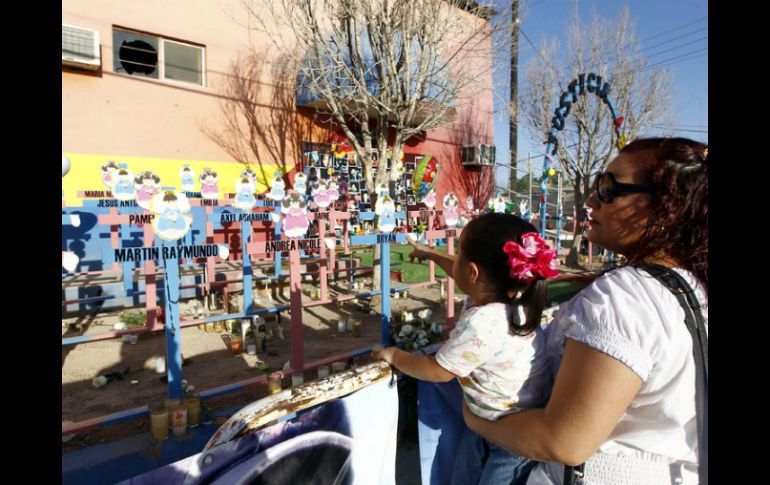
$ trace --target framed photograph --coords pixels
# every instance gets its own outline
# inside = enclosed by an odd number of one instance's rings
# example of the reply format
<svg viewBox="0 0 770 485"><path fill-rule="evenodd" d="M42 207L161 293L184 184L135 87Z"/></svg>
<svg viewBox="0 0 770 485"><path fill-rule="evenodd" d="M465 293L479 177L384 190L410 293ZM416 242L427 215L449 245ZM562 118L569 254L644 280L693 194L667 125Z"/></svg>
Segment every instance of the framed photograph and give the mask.
<svg viewBox="0 0 770 485"><path fill-rule="evenodd" d="M360 193L360 182L350 182L349 187L349 193L353 194L357 194Z"/></svg>

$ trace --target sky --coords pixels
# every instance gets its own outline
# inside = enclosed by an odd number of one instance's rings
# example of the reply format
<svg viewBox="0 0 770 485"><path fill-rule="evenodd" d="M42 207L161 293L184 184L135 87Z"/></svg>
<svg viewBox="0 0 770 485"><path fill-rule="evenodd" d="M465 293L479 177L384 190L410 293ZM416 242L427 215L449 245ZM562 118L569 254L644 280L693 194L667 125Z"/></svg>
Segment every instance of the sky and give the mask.
<svg viewBox="0 0 770 485"><path fill-rule="evenodd" d="M708 143L708 2L699 0L583 0L577 2L582 21L590 22L594 10L601 18L616 19L624 6L628 5L632 19L636 24L636 34L643 55L647 55L649 64L661 63L660 67L669 69L672 79L671 92L673 123L677 130L674 134ZM537 54L526 38L537 46L546 40L556 38L561 48L565 42L565 34L576 0L520 0L519 8L521 32L519 36L519 94L522 90L526 65ZM510 57L504 57L496 61L503 67L496 72L494 81L497 91L495 97L494 142L496 146L496 162L509 165L509 121L500 108L510 99L509 83ZM533 176L538 176L542 171L545 132L542 139L535 140L529 139L521 123L518 129L518 177L526 175L528 150L533 156ZM509 167L499 166L496 170L497 186L507 186L510 173ZM479 2L498 6L510 4L507 0L495 0L491 2ZM556 107L558 100L554 100L549 110Z"/></svg>

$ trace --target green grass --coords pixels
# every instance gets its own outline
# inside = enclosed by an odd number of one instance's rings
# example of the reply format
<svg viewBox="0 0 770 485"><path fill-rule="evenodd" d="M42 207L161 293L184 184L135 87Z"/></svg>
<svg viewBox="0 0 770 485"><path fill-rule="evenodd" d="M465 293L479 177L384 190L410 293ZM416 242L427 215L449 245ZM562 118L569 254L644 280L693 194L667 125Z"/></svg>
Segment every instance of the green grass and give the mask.
<svg viewBox="0 0 770 485"><path fill-rule="evenodd" d="M408 254L412 251L412 247L405 245L393 245L391 248L391 264L396 263L401 263L391 267L395 270L403 271L403 281L406 283L414 283L428 281L429 277L429 270L428 263L413 263L409 262ZM367 250L354 255L361 260L361 264L367 266L371 266L373 261L373 250ZM446 277L446 273L437 265L435 273L437 278L441 278ZM446 247L438 247L438 251L446 253ZM338 259L343 257L342 253L338 253Z"/></svg>

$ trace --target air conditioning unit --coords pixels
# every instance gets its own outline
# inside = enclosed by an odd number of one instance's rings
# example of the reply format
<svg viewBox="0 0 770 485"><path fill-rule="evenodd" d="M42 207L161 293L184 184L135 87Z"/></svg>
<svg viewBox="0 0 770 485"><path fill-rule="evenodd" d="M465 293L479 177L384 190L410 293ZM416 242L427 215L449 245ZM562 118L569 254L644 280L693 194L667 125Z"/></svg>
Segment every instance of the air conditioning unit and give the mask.
<svg viewBox="0 0 770 485"><path fill-rule="evenodd" d="M74 26L70 25L62 24L62 65L75 68L96 71L101 66L100 49L100 39L98 31Z"/></svg>
<svg viewBox="0 0 770 485"><path fill-rule="evenodd" d="M495 164L495 152L496 148L494 145L480 144L475 145L464 145L461 149L461 161L464 166L490 166Z"/></svg>

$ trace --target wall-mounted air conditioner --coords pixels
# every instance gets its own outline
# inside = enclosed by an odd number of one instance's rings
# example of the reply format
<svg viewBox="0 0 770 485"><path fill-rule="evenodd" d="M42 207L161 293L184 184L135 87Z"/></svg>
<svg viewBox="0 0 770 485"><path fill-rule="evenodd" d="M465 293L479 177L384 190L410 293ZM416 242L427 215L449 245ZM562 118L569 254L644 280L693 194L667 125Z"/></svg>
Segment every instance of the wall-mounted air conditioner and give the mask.
<svg viewBox="0 0 770 485"><path fill-rule="evenodd" d="M496 148L494 145L480 144L475 145L463 145L461 148L461 161L464 166L490 166L495 164L495 154Z"/></svg>
<svg viewBox="0 0 770 485"><path fill-rule="evenodd" d="M100 49L100 39L98 31L70 25L62 24L62 65L70 67L95 71L101 66Z"/></svg>

